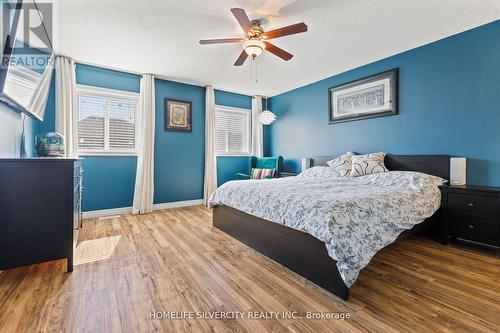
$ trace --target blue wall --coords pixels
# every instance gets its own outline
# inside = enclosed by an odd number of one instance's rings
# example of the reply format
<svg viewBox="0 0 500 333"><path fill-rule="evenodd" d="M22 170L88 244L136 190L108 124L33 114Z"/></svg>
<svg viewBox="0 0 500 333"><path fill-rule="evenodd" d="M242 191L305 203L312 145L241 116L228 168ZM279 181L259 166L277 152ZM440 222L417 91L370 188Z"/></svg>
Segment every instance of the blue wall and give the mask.
<svg viewBox="0 0 500 333"><path fill-rule="evenodd" d="M238 94L217 90L215 90L215 104L225 106L238 108L251 110L252 104L252 97L250 96Z"/></svg>
<svg viewBox="0 0 500 333"><path fill-rule="evenodd" d="M155 186L154 203L160 203L198 199L203 198L204 157L205 88L176 82L156 79L156 123L155 146ZM192 133L165 131L164 99L166 98L189 101L192 103Z"/></svg>
<svg viewBox="0 0 500 333"><path fill-rule="evenodd" d="M78 64L76 69L77 83L78 84L88 85L98 87L112 89L128 91L139 93L140 91L140 76L133 74L116 71L87 65Z"/></svg>
<svg viewBox="0 0 500 333"><path fill-rule="evenodd" d="M83 178L84 189L82 211L90 211L104 209L127 207L132 206L135 183L136 171L136 156L83 156L84 177Z"/></svg>
<svg viewBox="0 0 500 333"><path fill-rule="evenodd" d="M161 203L197 199L201 199L203 195L205 136L205 88L176 82L156 79L156 124L155 147L155 192L154 203ZM164 131L164 102L165 98L192 101L192 133ZM249 172L249 157L236 157L217 157L218 185L234 179L235 172ZM220 105L251 109L251 97L222 91L215 90L215 103Z"/></svg>
<svg viewBox="0 0 500 333"><path fill-rule="evenodd" d="M154 203L163 203L203 198L205 115L205 88L171 81L156 79L156 104L155 153L155 188ZM84 156L84 166L85 170L84 183L85 188L83 206L83 211L128 207L132 206L137 160L136 156ZM77 83L105 88L136 92L140 92L140 76L79 64L76 71ZM165 98L192 101L192 133L164 131L164 102ZM249 157L218 158L219 168L218 178L221 183L233 179L236 172L248 172ZM217 104L244 108L251 108L251 97L216 90L215 98ZM49 114L46 119L53 119Z"/></svg>
<svg viewBox="0 0 500 333"><path fill-rule="evenodd" d="M114 208L129 207L132 205L135 183L137 156L83 156L83 165L85 173L83 179L84 189L82 211L89 211ZM78 64L76 68L76 78L77 84L134 92L140 92L140 76L96 67Z"/></svg>
<svg viewBox="0 0 500 333"><path fill-rule="evenodd" d="M156 79L155 173L155 190L154 203L162 203L203 198L205 115L205 88L176 82ZM84 178L83 211L128 207L132 205L135 182L137 160L137 156L83 156ZM135 92L140 92L140 76L86 65L78 64L76 68L76 80L78 84ZM21 115L5 106L0 104L0 157L18 156L20 147ZM192 101L192 133L172 132L164 130L164 98ZM43 123L27 117L25 122L27 150L29 155L33 154L34 134L55 131L55 74L52 80ZM219 185L234 178L235 173L240 172L248 173L250 168L249 156L217 157ZM251 97L217 90L215 94L216 104L241 108L251 109Z"/></svg>
<svg viewBox="0 0 500 333"><path fill-rule="evenodd" d="M55 89L56 73L55 68L52 76L51 83L49 93L45 110L44 119L42 122L37 121L34 129L36 132L36 134L46 132L55 132Z"/></svg>
<svg viewBox="0 0 500 333"><path fill-rule="evenodd" d="M468 157L468 182L472 184L491 185L500 185L500 20L492 23L356 69L323 80L276 96L271 99L271 108L279 118L266 132L266 150L270 155L282 154L287 159L286 168L298 171L300 157L325 154L340 154L350 150L357 152L368 152L383 151L398 154L449 154ZM328 125L328 88L340 84L381 72L394 68L399 68L399 115Z"/></svg>
<svg viewBox="0 0 500 333"><path fill-rule="evenodd" d="M156 106L155 151L154 203L163 203L199 199L203 198L205 115L205 88L177 82L155 79ZM85 175L84 180L85 188L83 210L88 211L132 206L137 159L133 156L116 157L112 156L84 156ZM140 76L88 66L77 65L77 83L127 91L140 92ZM192 133L164 131L164 102L165 98L192 101ZM219 168L218 178L221 183L233 179L236 172L248 172L249 157L218 158ZM251 108L251 97L224 92L216 90L215 101L221 105Z"/></svg>

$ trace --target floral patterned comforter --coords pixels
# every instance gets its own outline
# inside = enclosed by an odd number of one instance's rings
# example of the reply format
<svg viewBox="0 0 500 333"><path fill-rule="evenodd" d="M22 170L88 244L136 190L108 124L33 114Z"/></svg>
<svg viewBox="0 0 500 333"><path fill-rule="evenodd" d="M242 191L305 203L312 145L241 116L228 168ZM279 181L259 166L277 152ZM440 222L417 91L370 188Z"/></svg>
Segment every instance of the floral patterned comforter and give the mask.
<svg viewBox="0 0 500 333"><path fill-rule="evenodd" d="M229 206L255 216L305 232L324 242L330 256L337 261L337 267L345 283L349 287L354 283L359 273L370 261L377 251L390 244L405 230L411 228L436 212L440 205L440 192L438 186L444 182L441 178L420 173L396 171L357 177L338 177L327 167L315 167L293 177L265 180L247 180L227 182L216 190L210 201L210 206L223 205Z"/></svg>

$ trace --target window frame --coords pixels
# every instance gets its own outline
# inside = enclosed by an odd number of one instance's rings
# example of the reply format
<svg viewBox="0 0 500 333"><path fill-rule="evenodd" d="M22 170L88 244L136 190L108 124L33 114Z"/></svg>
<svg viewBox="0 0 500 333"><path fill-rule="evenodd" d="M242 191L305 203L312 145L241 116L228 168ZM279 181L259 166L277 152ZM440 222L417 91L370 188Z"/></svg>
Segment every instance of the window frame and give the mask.
<svg viewBox="0 0 500 333"><path fill-rule="evenodd" d="M76 89L75 111L76 117L76 133L78 149L78 154L81 156L137 156L138 152L138 139L140 136L140 129L139 125L141 116L139 101L140 95L139 93L113 89L104 88L93 86L77 84ZM79 95L87 95L107 98L112 99L124 99L135 103L135 147L129 149L109 148L109 104L106 111L104 137L104 142L105 148L97 150L91 149L80 149L79 146L78 125L79 119L79 110L77 101Z"/></svg>
<svg viewBox="0 0 500 333"><path fill-rule="evenodd" d="M214 143L215 141L217 128L216 130L215 125L215 121L216 113L220 111L221 112L231 112L245 115L247 117L248 143L248 152L225 152L217 151L215 146L214 148L216 157L220 156L231 157L245 157L252 156L252 114L250 109L239 108L219 105L215 105L214 120Z"/></svg>

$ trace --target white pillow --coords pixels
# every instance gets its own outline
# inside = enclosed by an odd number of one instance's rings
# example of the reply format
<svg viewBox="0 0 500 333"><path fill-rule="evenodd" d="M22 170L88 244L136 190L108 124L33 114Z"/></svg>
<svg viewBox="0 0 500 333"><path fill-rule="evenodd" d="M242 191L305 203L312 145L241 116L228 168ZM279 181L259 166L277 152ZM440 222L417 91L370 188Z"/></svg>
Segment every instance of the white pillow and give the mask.
<svg viewBox="0 0 500 333"><path fill-rule="evenodd" d="M384 163L385 153L381 152L376 153L372 153L364 155L355 155L351 157L352 166L350 176L355 177L390 171L386 167Z"/></svg>
<svg viewBox="0 0 500 333"><path fill-rule="evenodd" d="M354 155L353 153L349 151L349 152L330 161L327 161L327 163L338 175L342 177L349 176L351 172L352 166L351 159Z"/></svg>
<svg viewBox="0 0 500 333"><path fill-rule="evenodd" d="M314 166L303 171L298 175L294 178L298 177L301 178L337 178L338 174L330 167L326 166Z"/></svg>

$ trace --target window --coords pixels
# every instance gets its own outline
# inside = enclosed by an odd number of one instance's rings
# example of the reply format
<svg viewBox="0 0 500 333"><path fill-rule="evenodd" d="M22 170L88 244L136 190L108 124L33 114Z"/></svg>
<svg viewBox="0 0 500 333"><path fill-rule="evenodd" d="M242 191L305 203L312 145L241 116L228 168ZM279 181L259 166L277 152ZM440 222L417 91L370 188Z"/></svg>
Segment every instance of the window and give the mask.
<svg viewBox="0 0 500 333"><path fill-rule="evenodd" d="M251 130L250 127L251 123L250 118L251 114L250 110L216 106L215 115L215 149L217 155L250 155Z"/></svg>
<svg viewBox="0 0 500 333"><path fill-rule="evenodd" d="M113 90L84 86L78 86L77 93L78 135L78 141L79 153L83 155L95 155L136 154L137 122L138 106L139 94L135 93Z"/></svg>

